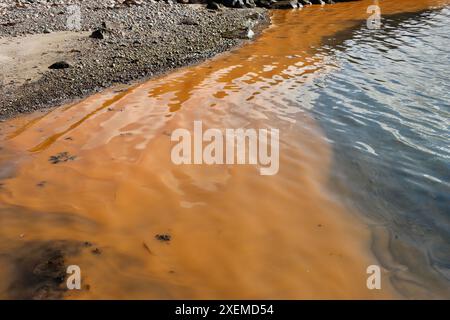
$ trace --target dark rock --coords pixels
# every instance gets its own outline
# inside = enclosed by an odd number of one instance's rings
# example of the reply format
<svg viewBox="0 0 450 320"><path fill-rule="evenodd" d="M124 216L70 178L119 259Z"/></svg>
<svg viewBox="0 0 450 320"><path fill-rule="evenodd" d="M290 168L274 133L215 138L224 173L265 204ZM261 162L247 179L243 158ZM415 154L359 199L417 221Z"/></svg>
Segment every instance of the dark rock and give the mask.
<svg viewBox="0 0 450 320"><path fill-rule="evenodd" d="M92 243L88 241L86 241L82 244L86 247L91 247L92 245Z"/></svg>
<svg viewBox="0 0 450 320"><path fill-rule="evenodd" d="M222 0L222 3L226 6L232 8L252 8L256 7L256 4L254 0Z"/></svg>
<svg viewBox="0 0 450 320"><path fill-rule="evenodd" d="M49 161L53 164L58 164L56 163L71 161L75 159L77 157L72 155L71 155L67 152L61 152L56 155L52 156L49 157Z"/></svg>
<svg viewBox="0 0 450 320"><path fill-rule="evenodd" d="M236 8L245 8L245 5L244 0L222 0L223 5L227 6L225 7Z"/></svg>
<svg viewBox="0 0 450 320"><path fill-rule="evenodd" d="M80 244L76 242L62 241L51 241L49 242L27 242L15 251L15 259L13 260L14 270L11 275L12 279L8 292L11 299L61 299L67 289L64 285L64 281L66 277L66 272L67 268L66 257L77 255L80 250Z"/></svg>
<svg viewBox="0 0 450 320"><path fill-rule="evenodd" d="M101 40L105 38L105 33L103 29L98 29L91 33L90 38L96 39L100 39Z"/></svg>
<svg viewBox="0 0 450 320"><path fill-rule="evenodd" d="M33 270L33 275L43 278L47 278L52 279L58 283L62 283L65 277L66 271L64 265L65 265L64 258L60 250L55 250L54 252L50 252L50 255L43 261L37 264Z"/></svg>
<svg viewBox="0 0 450 320"><path fill-rule="evenodd" d="M270 9L272 4L276 2L275 0L256 0L256 2L255 2L258 7L262 7L265 8Z"/></svg>
<svg viewBox="0 0 450 320"><path fill-rule="evenodd" d="M155 239L159 240L160 241L167 242L171 240L171 236L167 234L157 234L156 236L155 234Z"/></svg>
<svg viewBox="0 0 450 320"><path fill-rule="evenodd" d="M255 8L256 6L255 2L253 1L255 0L243 0L244 2L245 7L250 8Z"/></svg>
<svg viewBox="0 0 450 320"><path fill-rule="evenodd" d="M91 251L94 255L99 255L103 252L98 248L96 248Z"/></svg>
<svg viewBox="0 0 450 320"><path fill-rule="evenodd" d="M63 61L59 61L54 63L47 68L52 69L65 69L70 67L70 64L66 63L68 62Z"/></svg>
<svg viewBox="0 0 450 320"><path fill-rule="evenodd" d="M214 1L208 1L207 7L205 8L212 10L220 10L222 9L221 5Z"/></svg>
<svg viewBox="0 0 450 320"><path fill-rule="evenodd" d="M10 26L14 26L18 23L14 21L7 21L9 22L1 23L0 25L3 26L8 26L6 27Z"/></svg>
<svg viewBox="0 0 450 320"><path fill-rule="evenodd" d="M271 4L270 8L273 9L295 9L299 7L299 5L298 0L281 0L283 1L278 1Z"/></svg>

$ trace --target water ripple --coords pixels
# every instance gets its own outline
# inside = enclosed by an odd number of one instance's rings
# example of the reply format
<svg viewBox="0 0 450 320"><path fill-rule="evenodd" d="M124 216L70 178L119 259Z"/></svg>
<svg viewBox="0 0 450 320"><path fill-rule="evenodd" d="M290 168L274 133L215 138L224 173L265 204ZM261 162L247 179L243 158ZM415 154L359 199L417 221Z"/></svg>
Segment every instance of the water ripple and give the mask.
<svg viewBox="0 0 450 320"><path fill-rule="evenodd" d="M321 87L311 86L317 93L313 111L330 139L333 138L336 162L334 177L338 184L344 184L363 211L371 213L375 220L382 221L402 244L402 250L396 241L391 245L397 259L412 272L421 269L418 283L425 283L436 292L448 292L450 281L450 166L450 81L450 70L448 66L450 59L449 37L450 33L450 9L446 7L441 10L412 15L398 15L386 17L380 30L375 31L362 28L354 31L351 40L345 41L343 47L324 47L323 51L330 51L334 54L339 70L320 79ZM402 288L411 286L402 274L396 285ZM424 265L432 266L424 273ZM409 254L405 253L405 248L409 248Z"/></svg>

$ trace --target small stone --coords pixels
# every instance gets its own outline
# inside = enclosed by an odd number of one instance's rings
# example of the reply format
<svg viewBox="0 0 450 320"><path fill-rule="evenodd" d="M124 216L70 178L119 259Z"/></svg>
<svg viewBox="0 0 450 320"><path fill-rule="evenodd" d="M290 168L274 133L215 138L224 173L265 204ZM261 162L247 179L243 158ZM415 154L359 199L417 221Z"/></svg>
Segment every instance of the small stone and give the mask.
<svg viewBox="0 0 450 320"><path fill-rule="evenodd" d="M46 181L40 181L40 182L35 185L39 187L44 187L46 185Z"/></svg>
<svg viewBox="0 0 450 320"><path fill-rule="evenodd" d="M167 242L171 240L171 236L167 234L157 234L156 236L155 234L155 239L159 240L160 241Z"/></svg>
<svg viewBox="0 0 450 320"><path fill-rule="evenodd" d="M85 247L91 247L92 245L92 243L88 241L85 241L84 244Z"/></svg>

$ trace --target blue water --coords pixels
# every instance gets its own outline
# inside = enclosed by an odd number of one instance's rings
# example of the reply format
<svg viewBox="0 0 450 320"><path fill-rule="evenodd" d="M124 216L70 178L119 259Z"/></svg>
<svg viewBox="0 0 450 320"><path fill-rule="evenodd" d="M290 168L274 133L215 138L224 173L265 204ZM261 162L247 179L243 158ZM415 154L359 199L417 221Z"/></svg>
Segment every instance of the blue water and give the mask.
<svg viewBox="0 0 450 320"><path fill-rule="evenodd" d="M366 214L374 230L373 250L386 268L390 270L393 284L407 296L431 298L450 297L450 59L450 7L439 10L383 17L381 30L369 30L365 26L349 31L351 35L338 44L325 44L322 49L333 56L338 69L315 81L311 89L316 95L313 112L334 148L335 165L332 181L336 189L350 199L353 205ZM376 237L379 230L387 230L389 237L387 244Z"/></svg>

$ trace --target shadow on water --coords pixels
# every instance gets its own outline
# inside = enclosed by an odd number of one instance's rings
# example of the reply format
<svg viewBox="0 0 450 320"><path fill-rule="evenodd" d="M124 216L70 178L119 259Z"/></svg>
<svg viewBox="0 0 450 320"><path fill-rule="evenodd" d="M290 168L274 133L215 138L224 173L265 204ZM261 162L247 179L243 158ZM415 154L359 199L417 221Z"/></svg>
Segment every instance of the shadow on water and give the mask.
<svg viewBox="0 0 450 320"><path fill-rule="evenodd" d="M425 11L384 16L380 30L370 30L365 27L353 28L336 34L334 38L325 40L323 50L332 53L340 67L338 71L317 79L312 88L317 94L312 112L322 127L333 146L334 166L331 179L336 189L360 211L367 213L373 232L373 250L381 262L392 271L391 279L395 287L407 296L429 298L450 297L450 169L449 131L450 93L449 72L450 51L448 47L450 32L449 22L450 10L447 6L440 10Z"/></svg>

